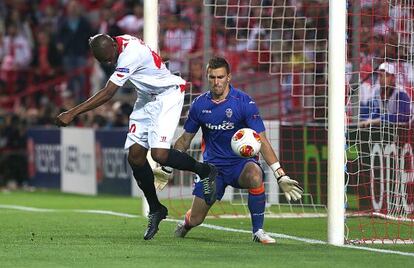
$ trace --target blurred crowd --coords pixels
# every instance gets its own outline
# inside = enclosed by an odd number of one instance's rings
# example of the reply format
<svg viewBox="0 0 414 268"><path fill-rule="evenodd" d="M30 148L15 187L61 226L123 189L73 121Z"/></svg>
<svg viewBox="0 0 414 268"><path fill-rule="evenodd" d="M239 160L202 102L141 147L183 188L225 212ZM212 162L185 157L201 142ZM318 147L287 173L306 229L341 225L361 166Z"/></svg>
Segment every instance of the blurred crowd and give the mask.
<svg viewBox="0 0 414 268"><path fill-rule="evenodd" d="M87 98L102 87L112 72L110 68L101 66L91 57L88 45L88 37L98 33L106 33L112 36L128 34L143 38L143 0L1 0L0 5L0 151L23 150L25 145L25 130L34 125L53 126L55 115ZM259 72L276 74L281 83L278 92L280 116L299 115L304 106L315 106L312 117L326 117L327 74L328 0L216 0L216 7L211 7L210 47L207 52L226 57L231 64L233 74L246 80ZM353 12L348 13L348 84L359 89L363 101L377 96L378 66L386 60L395 67L395 84L411 98L413 93L414 73L412 57L413 25L405 22L414 17L413 8L378 0L350 0L348 9L353 10L355 1L360 4L360 25L356 27L352 25ZM191 84L192 92L197 94L203 90L204 29L205 15L203 9L204 0L158 0L160 17L159 48L163 59L173 73L178 73ZM125 127L135 99L134 89L123 87L114 99L101 107L76 119L75 125L98 128ZM353 48L354 28L359 32L358 55L352 54ZM303 98L307 95L317 96L313 98ZM358 80L352 77L357 72ZM269 92L276 91L270 87Z"/></svg>

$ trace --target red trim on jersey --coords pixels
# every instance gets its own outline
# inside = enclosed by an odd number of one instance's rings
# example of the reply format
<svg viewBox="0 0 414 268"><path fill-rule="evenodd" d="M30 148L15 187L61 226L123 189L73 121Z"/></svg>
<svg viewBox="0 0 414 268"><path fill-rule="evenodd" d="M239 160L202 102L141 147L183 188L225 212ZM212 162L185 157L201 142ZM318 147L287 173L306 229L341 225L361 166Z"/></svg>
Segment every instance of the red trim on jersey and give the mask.
<svg viewBox="0 0 414 268"><path fill-rule="evenodd" d="M118 50L117 49L118 55L123 51L123 49L127 46L125 45L124 47L124 41L125 39L120 36L118 36L114 37L114 38L117 44Z"/></svg>
<svg viewBox="0 0 414 268"><path fill-rule="evenodd" d="M121 78L125 76L122 74L117 73L116 75Z"/></svg>
<svg viewBox="0 0 414 268"><path fill-rule="evenodd" d="M181 93L182 91L183 93L186 89L186 84L182 84L184 85L179 85Z"/></svg>
<svg viewBox="0 0 414 268"><path fill-rule="evenodd" d="M211 99L212 102L216 104L219 104L227 100L227 98L220 100L215 101L217 100L215 100Z"/></svg>

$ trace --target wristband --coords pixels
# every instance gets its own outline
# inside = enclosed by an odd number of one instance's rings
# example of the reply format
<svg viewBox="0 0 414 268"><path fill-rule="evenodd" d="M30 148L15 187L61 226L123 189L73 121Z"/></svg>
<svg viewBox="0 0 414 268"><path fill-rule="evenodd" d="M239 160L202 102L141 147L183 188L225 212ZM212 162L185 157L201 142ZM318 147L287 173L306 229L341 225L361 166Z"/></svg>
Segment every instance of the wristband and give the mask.
<svg viewBox="0 0 414 268"><path fill-rule="evenodd" d="M279 168L281 168L280 162L276 162L272 164L271 163L270 168L274 171L272 172L276 172Z"/></svg>
<svg viewBox="0 0 414 268"><path fill-rule="evenodd" d="M278 162L275 163L271 165L270 166L270 167L273 171L274 172L277 179L281 178L282 176L286 175L286 174L282 168L281 167L280 163Z"/></svg>
<svg viewBox="0 0 414 268"><path fill-rule="evenodd" d="M172 173L173 169L173 168L166 166L162 166L161 168L164 172L168 173Z"/></svg>

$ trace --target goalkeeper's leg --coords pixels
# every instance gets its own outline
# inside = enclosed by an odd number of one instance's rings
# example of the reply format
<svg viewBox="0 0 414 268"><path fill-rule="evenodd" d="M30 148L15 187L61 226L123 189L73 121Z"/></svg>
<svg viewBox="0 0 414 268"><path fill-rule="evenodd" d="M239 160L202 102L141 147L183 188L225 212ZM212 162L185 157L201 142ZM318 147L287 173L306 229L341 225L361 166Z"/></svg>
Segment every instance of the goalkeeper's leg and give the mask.
<svg viewBox="0 0 414 268"><path fill-rule="evenodd" d="M254 162L247 162L244 167L239 177L239 185L243 188L249 189L248 202L248 207L251 215L252 229L252 233L253 241L262 243L264 244L275 243L275 240L263 231L264 217L265 207L266 201L265 190L263 182L263 172L261 168Z"/></svg>
<svg viewBox="0 0 414 268"><path fill-rule="evenodd" d="M201 224L204 220L207 215L209 210L211 206L209 206L205 203L204 199L202 199L196 196L194 196L192 205L185 215L183 222L178 223L175 232L175 236L178 237L184 238L191 229Z"/></svg>

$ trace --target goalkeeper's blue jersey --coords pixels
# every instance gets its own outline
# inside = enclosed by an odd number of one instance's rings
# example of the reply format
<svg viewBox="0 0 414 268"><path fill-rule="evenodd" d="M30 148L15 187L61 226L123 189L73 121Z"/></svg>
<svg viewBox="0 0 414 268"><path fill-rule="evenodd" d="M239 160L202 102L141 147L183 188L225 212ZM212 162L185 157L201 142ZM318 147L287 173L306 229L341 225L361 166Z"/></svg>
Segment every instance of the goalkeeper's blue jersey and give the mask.
<svg viewBox="0 0 414 268"><path fill-rule="evenodd" d="M195 99L190 107L189 114L184 126L185 131L189 133L196 133L201 126L202 131L203 141L203 159L207 162L218 165L232 165L242 159L231 150L231 139L234 133L239 129L247 127L253 129L258 133L265 131L265 128L257 107L255 103L250 96L236 88L230 87L230 92L224 100L217 102L212 99L210 92L206 92Z"/></svg>

